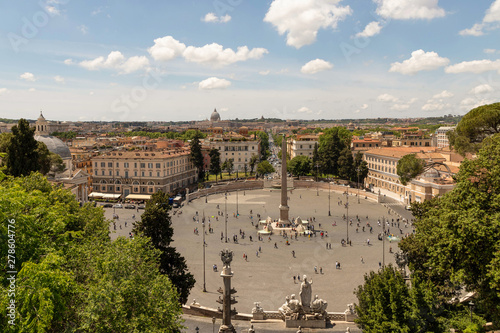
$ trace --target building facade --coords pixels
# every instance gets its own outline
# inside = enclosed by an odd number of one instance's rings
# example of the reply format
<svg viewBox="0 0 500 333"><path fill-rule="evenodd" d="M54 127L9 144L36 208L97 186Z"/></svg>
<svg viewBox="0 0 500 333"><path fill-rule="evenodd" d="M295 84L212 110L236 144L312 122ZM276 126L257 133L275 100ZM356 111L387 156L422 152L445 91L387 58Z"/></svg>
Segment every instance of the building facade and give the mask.
<svg viewBox="0 0 500 333"><path fill-rule="evenodd" d="M436 139L436 146L439 148L448 148L449 146L449 142L447 134L447 132L452 131L456 128L454 126L452 127L441 127L437 129L435 133Z"/></svg>
<svg viewBox="0 0 500 333"><path fill-rule="evenodd" d="M290 153L290 158L292 159L297 156L306 156L312 159L315 145L319 142L319 135L299 135L295 138L290 138L287 142L287 149Z"/></svg>
<svg viewBox="0 0 500 333"><path fill-rule="evenodd" d="M244 172L246 164L249 170L249 164L251 157L255 155L258 156L260 155L260 145L259 141L255 140L226 140L223 139L219 140L214 140L209 142L209 147L218 149L220 153L220 161L222 165L226 160L231 159L233 160L233 171Z"/></svg>
<svg viewBox="0 0 500 333"><path fill-rule="evenodd" d="M190 153L189 148L182 148L168 151L147 152L143 151L111 152L101 155L92 158L93 178L93 192L98 192L108 194L119 194L125 199L129 194L137 194L150 195L158 191L169 193L173 193L190 185L197 181L197 174L196 169L190 161L189 155Z"/></svg>
<svg viewBox="0 0 500 333"><path fill-rule="evenodd" d="M410 204L413 202L422 202L430 199L435 196L444 194L452 190L455 184L451 175L459 169L454 166L450 167L440 165L428 170L424 174L420 175L405 186L401 183L397 174L397 165L399 160L404 156L410 154L416 154L416 157L431 162L447 163L447 158L434 149L427 148L425 151L420 148L408 148L398 147L396 148L389 148L373 149L365 152L363 159L367 162L369 171L365 181L365 186L376 192L387 194L405 204Z"/></svg>

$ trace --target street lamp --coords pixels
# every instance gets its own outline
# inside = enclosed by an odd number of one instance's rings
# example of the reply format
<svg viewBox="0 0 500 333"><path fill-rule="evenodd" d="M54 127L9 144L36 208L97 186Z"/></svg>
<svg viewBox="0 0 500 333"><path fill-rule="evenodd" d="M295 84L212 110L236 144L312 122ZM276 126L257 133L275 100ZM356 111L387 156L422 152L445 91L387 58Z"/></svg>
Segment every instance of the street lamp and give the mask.
<svg viewBox="0 0 500 333"><path fill-rule="evenodd" d="M214 317L212 317L213 329L213 333L215 332L215 326L216 318Z"/></svg>
<svg viewBox="0 0 500 333"><path fill-rule="evenodd" d="M472 324L472 311L475 305L472 301L468 304L470 311L470 320Z"/></svg>
<svg viewBox="0 0 500 333"><path fill-rule="evenodd" d="M227 191L226 189L225 196L225 214L224 212L225 216L225 241L227 244Z"/></svg>
<svg viewBox="0 0 500 333"><path fill-rule="evenodd" d="M329 187L328 198L329 209L328 210L328 216L331 216L331 212L330 199L331 194L330 193L330 187L331 183L329 179L328 183Z"/></svg>
<svg viewBox="0 0 500 333"><path fill-rule="evenodd" d="M348 234L349 228L349 202L348 198L349 198L348 188L347 187L346 204L346 208L347 214L346 218L347 234L347 242L349 242L349 232Z"/></svg>
<svg viewBox="0 0 500 333"><path fill-rule="evenodd" d="M358 188L358 205L360 202L360 198L359 189L360 185L359 178L360 176L359 171L360 173L360 168L358 167L356 168L358 179L358 184L357 182Z"/></svg>
<svg viewBox="0 0 500 333"><path fill-rule="evenodd" d="M237 218L239 214L238 205L238 192L239 192L237 188L236 195L237 193L236 198L236 216Z"/></svg>
<svg viewBox="0 0 500 333"><path fill-rule="evenodd" d="M206 273L206 269L205 250L205 218L204 209L203 212L203 217L202 221L203 233L203 292L206 292L206 281L205 277Z"/></svg>
<svg viewBox="0 0 500 333"><path fill-rule="evenodd" d="M319 171L319 165L317 162L316 166L317 170L316 178L317 188L317 196L319 196L319 185L318 181Z"/></svg>

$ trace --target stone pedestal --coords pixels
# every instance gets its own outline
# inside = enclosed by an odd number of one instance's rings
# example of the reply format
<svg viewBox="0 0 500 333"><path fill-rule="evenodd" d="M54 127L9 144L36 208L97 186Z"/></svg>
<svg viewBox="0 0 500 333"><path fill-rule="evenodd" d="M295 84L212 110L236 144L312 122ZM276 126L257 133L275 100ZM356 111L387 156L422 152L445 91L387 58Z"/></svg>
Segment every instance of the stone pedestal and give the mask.
<svg viewBox="0 0 500 333"><path fill-rule="evenodd" d="M326 320L324 319L314 319L310 320L302 319L295 319L297 320L285 318L285 324L286 328L298 328L299 326L302 328L326 328Z"/></svg>

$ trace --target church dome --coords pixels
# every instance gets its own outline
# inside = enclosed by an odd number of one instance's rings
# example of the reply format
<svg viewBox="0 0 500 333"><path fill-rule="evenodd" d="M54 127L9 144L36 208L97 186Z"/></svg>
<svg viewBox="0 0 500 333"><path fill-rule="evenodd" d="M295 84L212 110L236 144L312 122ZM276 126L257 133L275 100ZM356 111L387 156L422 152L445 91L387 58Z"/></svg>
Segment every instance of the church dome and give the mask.
<svg viewBox="0 0 500 333"><path fill-rule="evenodd" d="M71 158L71 153L69 148L64 142L57 138L52 136L44 135L35 135L34 137L36 141L42 142L46 145L49 151L59 155L62 159Z"/></svg>
<svg viewBox="0 0 500 333"><path fill-rule="evenodd" d="M221 119L220 115L215 108L212 114L211 113L210 121L220 121Z"/></svg>

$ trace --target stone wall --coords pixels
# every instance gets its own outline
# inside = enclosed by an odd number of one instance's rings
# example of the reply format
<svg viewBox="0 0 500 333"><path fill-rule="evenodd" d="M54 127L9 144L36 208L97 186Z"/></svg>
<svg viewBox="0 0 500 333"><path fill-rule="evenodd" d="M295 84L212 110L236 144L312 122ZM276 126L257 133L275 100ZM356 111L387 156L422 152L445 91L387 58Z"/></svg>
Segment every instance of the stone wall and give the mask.
<svg viewBox="0 0 500 333"><path fill-rule="evenodd" d="M332 192L338 192L343 193L348 190L351 196L357 196L358 192L358 189L340 185L336 185L332 184L329 186L328 182L317 182L306 180L294 180L294 188L305 188L314 190L315 189L319 189L328 191L329 187ZM365 191L359 188L359 194L362 198L366 197L368 199L378 202L380 202L379 195L375 193Z"/></svg>
<svg viewBox="0 0 500 333"><path fill-rule="evenodd" d="M251 181L239 181L222 183L222 182L207 189L201 189L196 192L190 193L187 196L186 200L188 203L192 200L202 197L209 196L213 194L217 194L221 193L230 192L246 190L262 189L264 184L262 180L255 180Z"/></svg>

